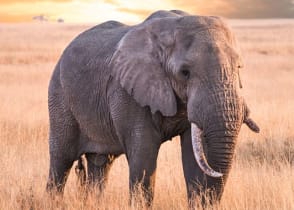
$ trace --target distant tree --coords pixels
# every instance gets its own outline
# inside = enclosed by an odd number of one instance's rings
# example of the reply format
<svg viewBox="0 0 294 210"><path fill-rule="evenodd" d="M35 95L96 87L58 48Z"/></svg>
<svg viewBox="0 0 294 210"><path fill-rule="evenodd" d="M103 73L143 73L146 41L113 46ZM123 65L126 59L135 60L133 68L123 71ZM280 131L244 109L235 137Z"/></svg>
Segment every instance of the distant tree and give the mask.
<svg viewBox="0 0 294 210"><path fill-rule="evenodd" d="M59 23L64 23L64 19L60 18L58 18L57 21Z"/></svg>
<svg viewBox="0 0 294 210"><path fill-rule="evenodd" d="M44 15L40 14L42 15L35 16L31 19L42 22L47 22L48 20L48 18Z"/></svg>

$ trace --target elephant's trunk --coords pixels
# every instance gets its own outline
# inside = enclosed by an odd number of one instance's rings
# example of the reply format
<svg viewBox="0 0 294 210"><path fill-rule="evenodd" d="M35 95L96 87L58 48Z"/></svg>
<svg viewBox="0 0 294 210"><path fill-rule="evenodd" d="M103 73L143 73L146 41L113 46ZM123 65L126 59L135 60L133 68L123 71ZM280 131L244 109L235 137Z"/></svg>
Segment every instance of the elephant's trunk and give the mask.
<svg viewBox="0 0 294 210"><path fill-rule="evenodd" d="M229 171L233 157L236 140L241 126L244 114L244 106L243 101L239 98L234 90L219 92L211 97L209 97L210 103L207 107L203 108L205 117L201 124L202 124L203 134L196 124L192 123L191 126L192 144L195 158L199 166L203 171L203 172L211 177L225 179ZM206 157L203 149L204 145L206 146ZM224 175L224 177L220 176Z"/></svg>

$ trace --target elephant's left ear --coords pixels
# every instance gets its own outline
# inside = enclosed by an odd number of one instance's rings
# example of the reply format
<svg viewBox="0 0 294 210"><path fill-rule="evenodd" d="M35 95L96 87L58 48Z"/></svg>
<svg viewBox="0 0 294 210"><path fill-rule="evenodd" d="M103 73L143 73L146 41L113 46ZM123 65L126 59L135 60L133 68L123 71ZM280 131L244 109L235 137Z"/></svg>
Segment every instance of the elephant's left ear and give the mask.
<svg viewBox="0 0 294 210"><path fill-rule="evenodd" d="M157 37L151 30L152 27L147 28L148 24L132 29L124 36L119 43L110 63L112 70L111 74L115 79L119 81L122 87L142 106L149 106L152 112L160 111L165 116L172 116L176 114L177 108L176 99L170 82L162 66L162 62L160 60L160 52L162 52L164 47L162 42L160 41L166 37ZM163 40L164 41L170 41L168 40Z"/></svg>

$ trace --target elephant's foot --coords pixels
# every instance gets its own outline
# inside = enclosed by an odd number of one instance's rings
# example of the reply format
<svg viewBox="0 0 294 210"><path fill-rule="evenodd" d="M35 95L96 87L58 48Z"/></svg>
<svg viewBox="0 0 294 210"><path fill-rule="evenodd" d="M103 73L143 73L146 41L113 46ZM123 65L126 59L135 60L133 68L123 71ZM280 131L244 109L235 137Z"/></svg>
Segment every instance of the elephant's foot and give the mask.
<svg viewBox="0 0 294 210"><path fill-rule="evenodd" d="M70 167L65 169L61 169L55 170L51 165L50 169L49 176L46 187L46 190L49 195L53 197L58 196L62 196L63 194L65 184L69 173Z"/></svg>
<svg viewBox="0 0 294 210"><path fill-rule="evenodd" d="M135 205L134 207L151 207L152 205L154 194L155 183L156 169L156 161L151 164L150 162L148 167L143 164L138 168L134 168L130 167L130 177L129 181L130 193L130 202L132 206ZM149 161L144 161L147 162Z"/></svg>
<svg viewBox="0 0 294 210"><path fill-rule="evenodd" d="M64 190L65 184L67 180L68 176L74 160L66 159L64 157L51 155L50 163L49 176L47 183L46 190L51 194L53 194L62 195Z"/></svg>
<svg viewBox="0 0 294 210"><path fill-rule="evenodd" d="M152 186L151 188L150 183L146 182L146 180L145 179L145 183L142 183L130 184L130 205L136 209L142 209L152 207L154 192L154 188L153 184L151 184Z"/></svg>
<svg viewBox="0 0 294 210"><path fill-rule="evenodd" d="M197 186L193 186L192 188L188 189L188 201L189 209L196 209L200 208L205 209L209 209L213 208L213 206L218 204L219 203L221 198L221 194L217 194L217 192L213 189L205 189L199 185Z"/></svg>

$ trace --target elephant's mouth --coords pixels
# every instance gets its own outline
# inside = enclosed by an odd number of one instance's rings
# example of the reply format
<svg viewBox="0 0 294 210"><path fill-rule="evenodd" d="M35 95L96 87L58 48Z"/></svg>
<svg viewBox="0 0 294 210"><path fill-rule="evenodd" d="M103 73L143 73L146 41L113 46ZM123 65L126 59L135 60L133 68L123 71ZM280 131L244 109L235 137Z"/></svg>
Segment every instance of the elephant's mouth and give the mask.
<svg viewBox="0 0 294 210"><path fill-rule="evenodd" d="M201 137L202 131L195 123L191 123L191 130L192 144L194 156L199 166L204 173L212 177L219 177L223 176L223 174L219 172L214 171L209 165L205 156L202 144Z"/></svg>

